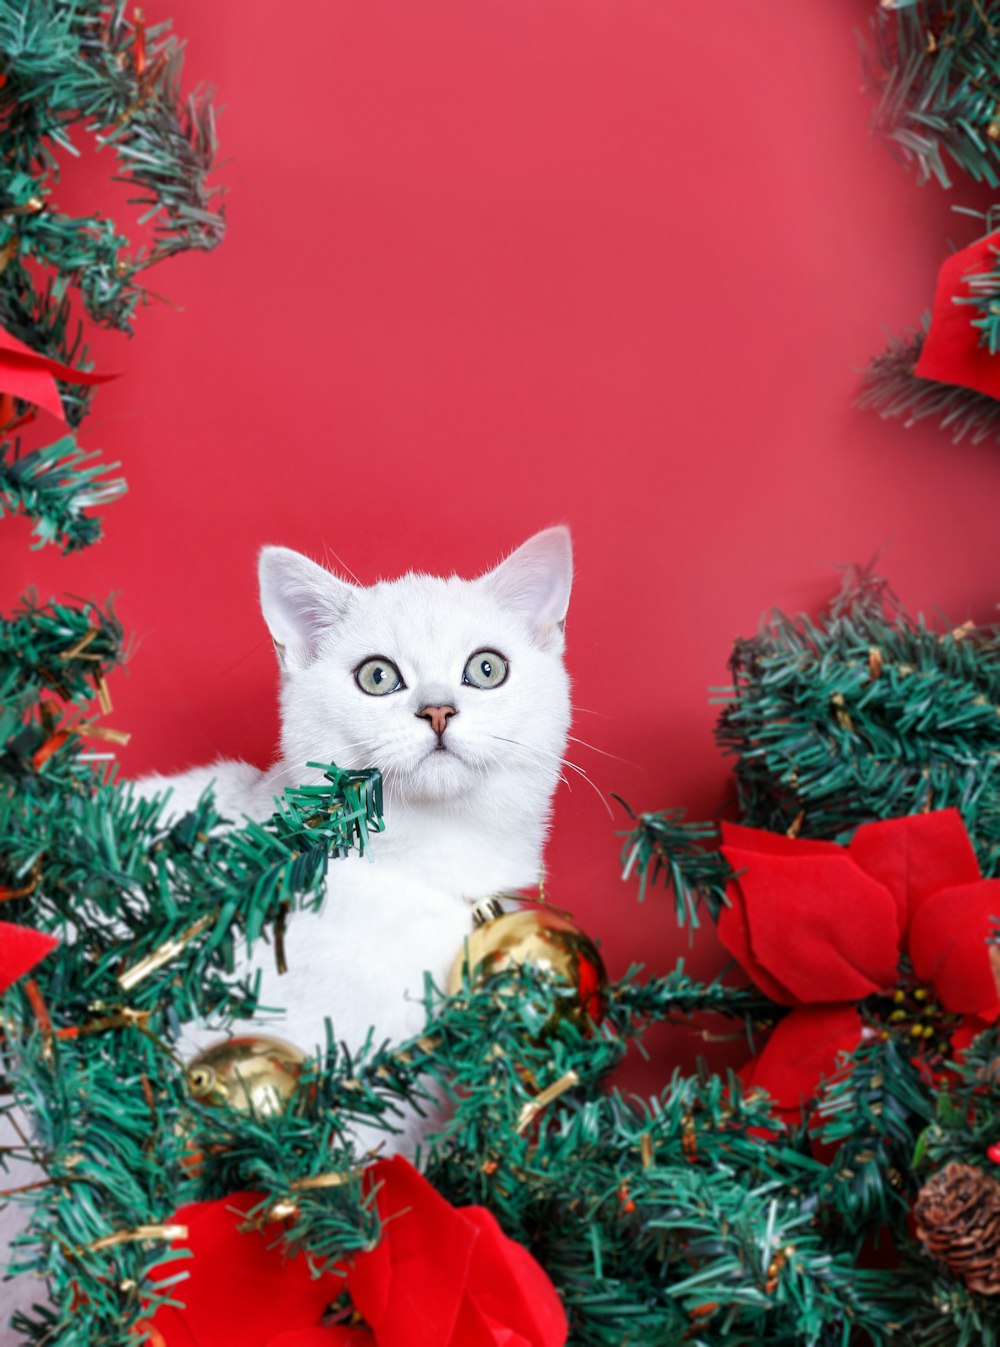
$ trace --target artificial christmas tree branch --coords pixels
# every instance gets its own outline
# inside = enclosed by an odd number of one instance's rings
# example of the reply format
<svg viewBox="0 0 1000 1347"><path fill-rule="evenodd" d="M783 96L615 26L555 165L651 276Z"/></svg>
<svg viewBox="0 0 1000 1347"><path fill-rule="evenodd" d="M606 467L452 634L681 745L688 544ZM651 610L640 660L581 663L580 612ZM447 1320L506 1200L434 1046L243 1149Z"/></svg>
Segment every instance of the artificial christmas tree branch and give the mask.
<svg viewBox="0 0 1000 1347"><path fill-rule="evenodd" d="M840 597L820 621L775 613L756 637L738 642L730 661L735 683L726 695L717 733L721 748L735 757L741 817L750 824L783 832L795 825L802 836L844 839L864 820L956 806L965 821L986 876L1000 872L1000 632L1000 626L933 628L898 611L870 586L871 575L858 567L847 575Z"/></svg>
<svg viewBox="0 0 1000 1347"><path fill-rule="evenodd" d="M873 358L865 372L863 389L857 404L860 408L876 410L883 418L900 418L907 427L931 418L957 442L967 439L974 444L993 438L1000 438L1000 402L990 396L956 385L918 377L914 371L920 356L925 337L925 329L905 337L891 337L884 352Z"/></svg>
<svg viewBox="0 0 1000 1347"><path fill-rule="evenodd" d="M126 489L123 479L106 477L119 465L103 463L96 452L83 450L71 436L22 455L16 442L0 445L0 513L22 514L32 519L39 544L57 543L67 552L87 547L101 537L100 519L86 512L114 501Z"/></svg>
<svg viewBox="0 0 1000 1347"><path fill-rule="evenodd" d="M864 48L869 80L881 95L872 125L906 166L915 167L922 181L934 177L946 188L951 186L950 166L993 188L1000 184L1000 125L996 116L1000 88L1000 5L983 0L899 0L879 6L872 18L869 43Z"/></svg>
<svg viewBox="0 0 1000 1347"><path fill-rule="evenodd" d="M634 872L638 878L640 902L644 896L647 885L661 880L674 892L679 925L689 920L693 928L698 926L698 909L703 904L714 920L725 903L725 887L731 873L723 858L710 844L718 842L715 825L685 821L685 810L679 809L635 815L625 801L615 797L636 823L635 829L626 836L622 851L623 878L628 879Z"/></svg>
<svg viewBox="0 0 1000 1347"><path fill-rule="evenodd" d="M0 166L0 326L32 351L83 371L90 367L78 306L91 322L129 332L137 306L148 298L144 274L156 263L182 250L214 248L223 238L224 218L208 179L217 154L213 107L203 91L181 97L182 49L164 24L148 28L138 14L127 21L125 0L109 4L96 0L1 0L0 5L0 123L4 152ZM93 455L65 442L22 457L9 442L0 447L0 499L5 507L33 518L39 540L58 540L66 550L94 541L100 529L86 511L120 494L120 481L99 482ZM68 215L58 208L59 168L66 157L79 155L81 136L115 160L117 179L136 191L132 203L145 208L137 243L106 214ZM90 405L90 389L63 383L63 410L72 427L78 425Z"/></svg>
<svg viewBox="0 0 1000 1347"><path fill-rule="evenodd" d="M954 4L936 0L898 0L876 7L870 23L870 39L862 45L868 81L879 97L871 124L899 160L916 170L920 182L936 179L945 188L951 188L954 169L992 188L1000 183L1000 6L980 0L962 0ZM931 417L957 441L968 438L974 443L998 435L997 404L1000 388L990 360L1000 345L997 308L998 276L992 236L994 211L964 213L981 215L988 237L944 262L939 279L933 317L912 335L890 338L883 353L870 362L859 406L876 409L883 417L900 417L908 427Z"/></svg>

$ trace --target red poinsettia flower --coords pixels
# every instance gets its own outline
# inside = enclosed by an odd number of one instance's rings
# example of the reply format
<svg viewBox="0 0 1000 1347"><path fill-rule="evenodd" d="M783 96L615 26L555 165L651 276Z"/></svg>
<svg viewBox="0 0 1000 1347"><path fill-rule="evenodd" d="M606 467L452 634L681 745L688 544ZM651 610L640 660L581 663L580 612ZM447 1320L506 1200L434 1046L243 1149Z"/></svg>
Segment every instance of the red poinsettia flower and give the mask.
<svg viewBox="0 0 1000 1347"><path fill-rule="evenodd" d="M30 928L7 922L0 922L0 995L4 992L52 950L59 943L54 937Z"/></svg>
<svg viewBox="0 0 1000 1347"><path fill-rule="evenodd" d="M284 1257L274 1226L258 1232L239 1229L249 1211L260 1202L259 1194L239 1193L220 1201L194 1204L179 1210L170 1221L188 1228L183 1244L193 1259L159 1266L161 1286L186 1270L187 1278L171 1288L171 1296L184 1306L163 1305L142 1328L155 1347L564 1347L568 1328L561 1303L546 1273L525 1249L504 1235L492 1214L480 1207L454 1208L401 1156L372 1164L366 1175L385 1228L375 1249L357 1254L338 1271L313 1276L306 1256ZM323 1326L323 1314L346 1290L366 1326Z"/></svg>
<svg viewBox="0 0 1000 1347"><path fill-rule="evenodd" d="M1000 398L1000 358L981 343L981 331L972 325L975 313L968 303L955 302L968 299L972 293L968 278L995 270L1000 246L1000 232L981 238L968 247L951 254L941 266L937 281L930 326L914 371L918 377L969 388L995 398Z"/></svg>
<svg viewBox="0 0 1000 1347"><path fill-rule="evenodd" d="M104 382L117 376L101 375L67 366L33 350L0 326L0 394L34 404L61 420L66 418L55 379L79 385L91 385ZM9 413L9 408L5 407L2 414L5 420Z"/></svg>
<svg viewBox="0 0 1000 1347"><path fill-rule="evenodd" d="M745 1086L765 1089L786 1118L798 1117L801 1104L814 1096L821 1076L831 1076L841 1055L857 1048L865 1028L855 1003L877 993L891 993L899 981L900 955L907 955L916 981L946 1011L961 1018L953 1044L1000 1016L1000 950L987 939L1000 913L1000 880L983 880L962 819L955 809L862 825L847 848L831 842L800 840L737 825L724 825L722 850L737 876L726 889L729 903L717 923L720 940L764 993L779 1004L794 1007L742 1073Z"/></svg>

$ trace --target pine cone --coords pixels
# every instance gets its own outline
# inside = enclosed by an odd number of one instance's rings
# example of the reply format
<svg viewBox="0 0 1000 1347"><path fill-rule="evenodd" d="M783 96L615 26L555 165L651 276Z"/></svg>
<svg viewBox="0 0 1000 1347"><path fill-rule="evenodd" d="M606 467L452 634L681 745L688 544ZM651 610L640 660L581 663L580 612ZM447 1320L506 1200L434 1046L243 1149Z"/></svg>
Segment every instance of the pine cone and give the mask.
<svg viewBox="0 0 1000 1347"><path fill-rule="evenodd" d="M978 1168L952 1162L931 1178L919 1191L914 1208L918 1237L931 1254L942 1261L971 1291L986 1295L1000 1295L1000 1183Z"/></svg>

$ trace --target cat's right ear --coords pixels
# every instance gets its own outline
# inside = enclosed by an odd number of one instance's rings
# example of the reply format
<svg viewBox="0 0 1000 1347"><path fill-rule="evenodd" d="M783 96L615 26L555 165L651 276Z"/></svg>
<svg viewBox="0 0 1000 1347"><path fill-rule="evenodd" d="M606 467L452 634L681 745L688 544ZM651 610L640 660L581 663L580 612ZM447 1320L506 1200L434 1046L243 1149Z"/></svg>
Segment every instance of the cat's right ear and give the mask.
<svg viewBox="0 0 1000 1347"><path fill-rule="evenodd" d="M299 553L285 547L267 546L261 550L258 566L261 609L283 669L290 671L305 668L315 657L322 634L341 619L349 608L355 592L354 586L340 579Z"/></svg>

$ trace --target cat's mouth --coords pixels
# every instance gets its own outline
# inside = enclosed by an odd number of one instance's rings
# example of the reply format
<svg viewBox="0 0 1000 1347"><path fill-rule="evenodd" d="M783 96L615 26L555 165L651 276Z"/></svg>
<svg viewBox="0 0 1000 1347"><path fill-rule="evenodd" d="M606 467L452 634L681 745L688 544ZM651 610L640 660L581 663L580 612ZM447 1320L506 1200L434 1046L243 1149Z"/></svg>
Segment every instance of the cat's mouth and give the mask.
<svg viewBox="0 0 1000 1347"><path fill-rule="evenodd" d="M443 764L446 760L457 762L465 762L462 756L453 745L440 741L424 753L422 761L427 762L434 762Z"/></svg>

